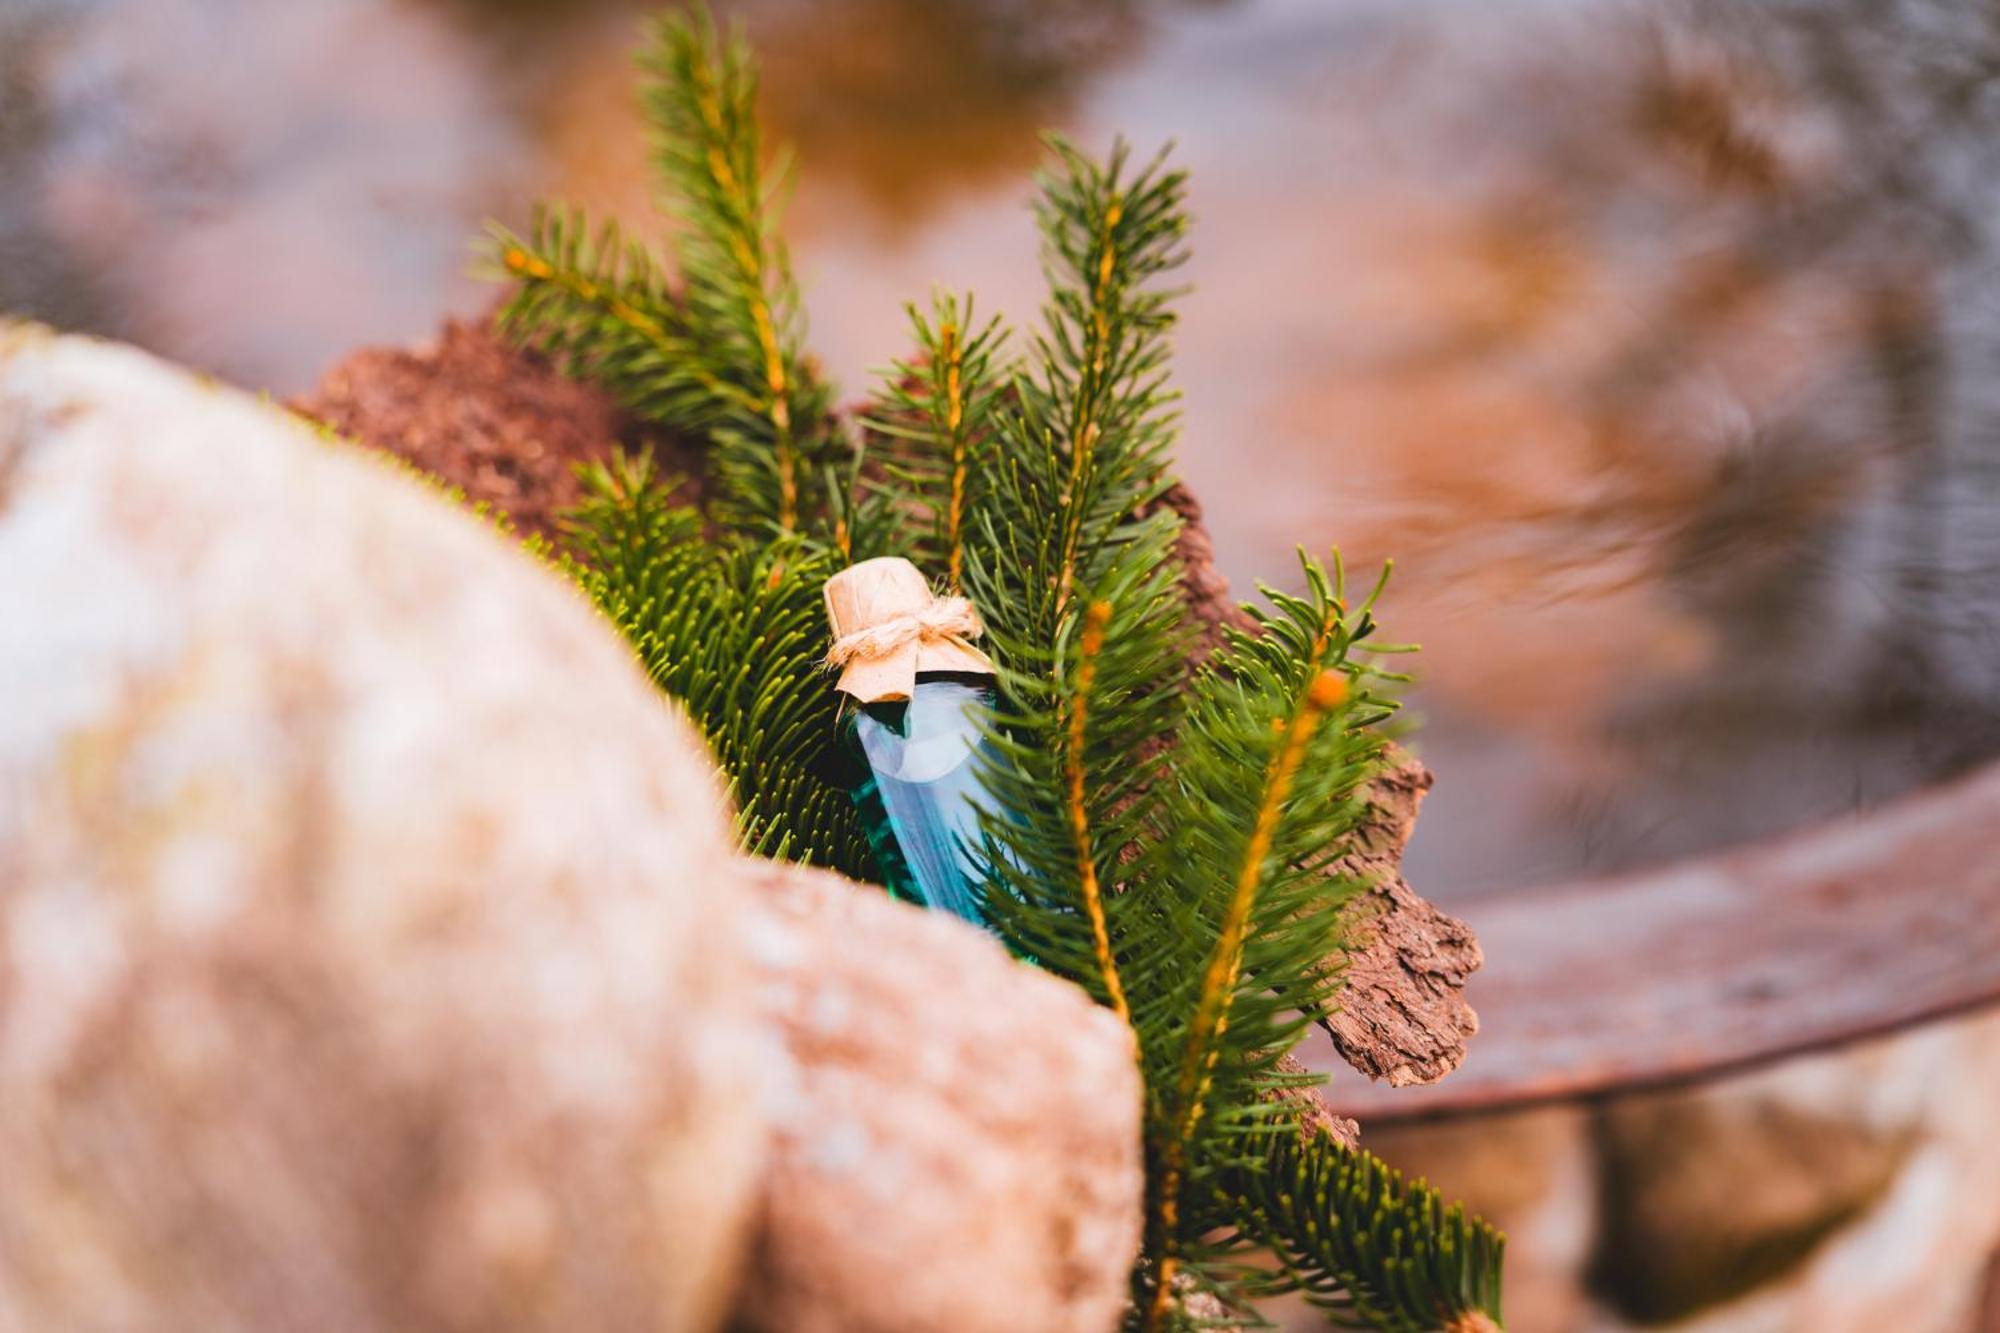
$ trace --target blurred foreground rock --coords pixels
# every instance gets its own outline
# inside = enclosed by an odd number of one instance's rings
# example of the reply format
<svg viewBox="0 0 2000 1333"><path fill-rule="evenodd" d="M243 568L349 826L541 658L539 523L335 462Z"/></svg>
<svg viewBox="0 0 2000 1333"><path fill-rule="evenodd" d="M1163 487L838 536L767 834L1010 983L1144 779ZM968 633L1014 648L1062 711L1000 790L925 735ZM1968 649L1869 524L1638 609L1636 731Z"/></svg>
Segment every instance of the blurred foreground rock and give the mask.
<svg viewBox="0 0 2000 1333"><path fill-rule="evenodd" d="M241 395L203 385L134 351L0 326L0 826L0 1328L294 1330L706 1327L721 1313L763 1156L748 977L724 938L739 898L718 787L692 739L584 601L419 485Z"/></svg>
<svg viewBox="0 0 2000 1333"><path fill-rule="evenodd" d="M707 759L588 604L517 551L410 479L287 418L122 348L0 324L0 1026L0 1331L694 1329L1098 1329L1115 1323L1138 1233L1140 1104L1127 1033L1077 991L1015 962L979 931L827 876L737 859Z"/></svg>
<svg viewBox="0 0 2000 1333"><path fill-rule="evenodd" d="M1143 1181L1136 1113L1141 1091L1128 1028L1078 989L1014 960L997 942L944 913L924 911L824 872L761 863L758 901L746 934L760 980L760 1002L783 1036L790 1060L773 1102L773 1162L742 1305L744 1325L776 1333L890 1333L894 1330L1078 1333L1115 1327L1138 1243Z"/></svg>

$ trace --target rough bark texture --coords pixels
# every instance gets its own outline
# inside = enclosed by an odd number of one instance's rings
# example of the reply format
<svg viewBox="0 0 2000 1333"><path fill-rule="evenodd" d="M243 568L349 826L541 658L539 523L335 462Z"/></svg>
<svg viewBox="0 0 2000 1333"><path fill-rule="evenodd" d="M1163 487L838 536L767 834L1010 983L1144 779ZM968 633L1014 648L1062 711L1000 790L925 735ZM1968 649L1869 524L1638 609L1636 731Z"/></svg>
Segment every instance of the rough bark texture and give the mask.
<svg viewBox="0 0 2000 1333"><path fill-rule="evenodd" d="M558 514L581 498L574 465L605 460L616 445L650 447L664 472L697 479L700 459L676 440L640 428L600 391L557 374L541 357L506 346L483 324L448 321L435 342L409 349L367 347L331 368L314 391L291 406L346 438L389 452L461 489L470 501L502 510L522 533L554 538Z"/></svg>
<svg viewBox="0 0 2000 1333"><path fill-rule="evenodd" d="M749 1231L764 1148L752 976L727 941L746 891L717 785L700 747L586 602L483 525L367 455L323 443L299 421L125 349L0 323L0 1183L0 1330L366 1333L370 1330L706 1329L722 1314Z"/></svg>
<svg viewBox="0 0 2000 1333"><path fill-rule="evenodd" d="M1414 757L1395 749L1390 767L1371 790L1371 817L1360 831L1357 850L1337 867L1369 885L1352 909L1353 948L1340 963L1345 977L1340 1010L1326 1026L1337 1050L1354 1069L1395 1086L1436 1082L1458 1066L1479 1023L1462 992L1483 961L1479 945L1469 927L1419 897L1400 873L1401 854L1414 828L1421 799L1435 779ZM1176 485L1164 499L1185 521L1177 546L1189 611L1206 626L1197 651L1204 657L1221 643L1226 629L1251 623L1217 567L1198 499L1183 485Z"/></svg>
<svg viewBox="0 0 2000 1333"><path fill-rule="evenodd" d="M1175 543L1175 555L1182 567L1182 590L1191 615L1203 628L1196 642L1194 662L1205 660L1223 641L1228 627L1247 628L1254 623L1231 592L1228 580L1217 567L1212 541L1207 530L1201 503L1185 483L1177 483L1164 495L1162 503L1180 516L1183 525Z"/></svg>
<svg viewBox="0 0 2000 1333"><path fill-rule="evenodd" d="M478 460L519 452L522 440L561 439L560 457L593 457L610 447L586 438L592 428L636 438L599 392L564 380L541 359L508 348L483 327L452 325L438 348L408 352L363 350L330 371L318 390L296 406L369 444L397 453L507 508L519 505L525 526L541 530L568 491L552 490L549 469L507 472L515 496L474 489ZM1399 1084L1433 1081L1457 1067L1478 1020L1462 997L1465 980L1481 964L1479 946L1466 926L1417 897L1396 868L1430 775L1413 759L1404 756L1378 787L1378 816L1363 833L1367 849L1349 867L1371 878L1372 888L1356 905L1358 949L1345 963L1350 982L1342 1013L1329 1029L1340 1054L1358 1071ZM1198 501L1184 486L1176 486L1165 500L1187 520L1178 546L1190 608L1206 627L1200 651L1213 649L1226 625L1243 619L1215 562ZM595 406L560 414L576 431L559 436L542 402L579 403L595 399ZM670 445L669 471L696 472L685 447ZM459 431L465 438L449 449L434 443L439 431Z"/></svg>
<svg viewBox="0 0 2000 1333"><path fill-rule="evenodd" d="M761 862L761 909L747 919L748 952L760 975L761 1010L784 1047L762 1214L738 1314L742 1327L780 1333L890 1333L901 1330L1096 1332L1115 1325L1138 1244L1143 1181L1138 1115L1141 1095L1130 1035L1123 1024L1076 989L1015 961L993 939L946 914L925 911L820 871Z"/></svg>
<svg viewBox="0 0 2000 1333"><path fill-rule="evenodd" d="M1372 819L1362 828L1358 849L1340 863L1343 871L1361 878L1369 887L1353 906L1354 947L1345 960L1340 1009L1326 1025L1338 1051L1355 1069L1395 1087L1435 1082L1458 1067L1478 1026L1477 1015L1463 997L1464 986L1483 961L1480 945L1468 926L1417 896L1400 872L1401 854L1414 826L1423 793L1432 785L1432 776L1413 756L1397 752L1398 764L1378 778L1371 791Z"/></svg>

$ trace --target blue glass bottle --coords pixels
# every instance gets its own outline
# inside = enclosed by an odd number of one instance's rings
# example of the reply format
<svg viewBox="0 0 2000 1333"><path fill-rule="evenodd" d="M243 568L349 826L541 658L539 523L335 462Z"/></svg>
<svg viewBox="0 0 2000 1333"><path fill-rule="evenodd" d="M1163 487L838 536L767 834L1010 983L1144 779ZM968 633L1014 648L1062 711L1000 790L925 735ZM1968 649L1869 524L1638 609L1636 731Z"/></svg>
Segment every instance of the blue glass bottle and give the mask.
<svg viewBox="0 0 2000 1333"><path fill-rule="evenodd" d="M853 706L843 720L844 741L860 768L852 792L879 869L888 887L899 896L983 924L973 886L979 872L970 850L978 845L979 756L984 744L976 719L995 699L990 677L943 672L918 674L909 700Z"/></svg>
<svg viewBox="0 0 2000 1333"><path fill-rule="evenodd" d="M995 702L991 662L971 644L981 631L977 615L964 598L935 596L919 571L900 557L861 562L831 577L824 588L833 645L827 660L841 669L837 688L848 697L842 712L843 742L854 768L850 787L885 884L900 897L981 923L976 894L981 755L985 748L979 718Z"/></svg>

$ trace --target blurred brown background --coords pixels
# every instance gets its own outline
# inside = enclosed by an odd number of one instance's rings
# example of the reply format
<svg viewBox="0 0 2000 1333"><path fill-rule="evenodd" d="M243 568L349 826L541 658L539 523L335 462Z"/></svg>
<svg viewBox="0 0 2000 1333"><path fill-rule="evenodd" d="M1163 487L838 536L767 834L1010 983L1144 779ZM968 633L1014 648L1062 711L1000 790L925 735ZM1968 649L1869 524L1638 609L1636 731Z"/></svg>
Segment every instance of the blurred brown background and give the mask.
<svg viewBox="0 0 2000 1333"><path fill-rule="evenodd" d="M1854 811L2000 751L2000 407L1990 372L2000 331L1994 252L2000 16L1977 0L1717 4L1340 0L749 0L735 7L760 45L771 120L803 158L792 226L820 353L850 397L903 345L900 303L947 283L1026 323L1040 299L1032 226L1023 206L1043 126L1100 147L1121 130L1143 149L1175 139L1199 216L1178 362L1187 394L1182 467L1206 502L1227 573L1288 582L1294 545L1342 545L1352 570L1398 560L1386 617L1392 635L1424 644L1412 701L1422 752L1442 777L1407 862L1414 883L1447 903L1582 873L1640 867ZM355 344L426 338L445 312L478 312L494 297L468 276L468 241L488 216L519 223L534 198L559 194L649 229L649 178L628 61L643 3L420 0L0 0L0 307L132 340L249 386L294 393Z"/></svg>

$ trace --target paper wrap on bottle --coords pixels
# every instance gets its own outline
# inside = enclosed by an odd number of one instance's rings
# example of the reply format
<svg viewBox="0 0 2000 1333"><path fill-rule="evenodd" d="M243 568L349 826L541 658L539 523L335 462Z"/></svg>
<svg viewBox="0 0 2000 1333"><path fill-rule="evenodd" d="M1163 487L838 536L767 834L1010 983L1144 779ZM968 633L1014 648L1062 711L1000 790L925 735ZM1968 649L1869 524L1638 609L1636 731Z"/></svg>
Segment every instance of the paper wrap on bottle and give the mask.
<svg viewBox="0 0 2000 1333"><path fill-rule="evenodd" d="M992 662L969 642L984 631L972 603L961 597L935 597L923 576L907 559L886 557L860 562L831 577L824 586L825 603L834 641L826 661L841 671L837 688L864 704L909 700L919 672L992 673Z"/></svg>

